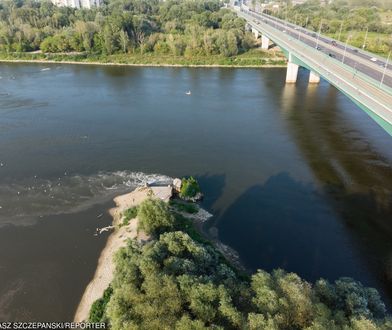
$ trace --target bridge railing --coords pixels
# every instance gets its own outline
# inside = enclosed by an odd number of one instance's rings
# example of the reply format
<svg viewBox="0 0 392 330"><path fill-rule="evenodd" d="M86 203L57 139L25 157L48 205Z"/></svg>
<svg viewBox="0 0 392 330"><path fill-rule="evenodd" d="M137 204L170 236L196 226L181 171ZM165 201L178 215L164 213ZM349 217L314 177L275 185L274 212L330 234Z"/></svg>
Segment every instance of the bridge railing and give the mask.
<svg viewBox="0 0 392 330"><path fill-rule="evenodd" d="M260 13L254 12L255 14L260 16L263 17L273 18L279 21L283 24L286 24L297 27L299 30L304 31L309 34L315 33L319 33L316 31L310 30L304 27L282 19L278 17L264 13ZM364 49L360 48L350 45L350 47L356 49L361 53L369 57L370 58L375 57L378 61L383 62L386 64L387 60L386 58L381 56L377 54L372 53ZM345 46L345 43L339 40L337 40L331 37L321 34L319 35L330 41L334 41L338 44L343 47ZM392 69L392 65L390 62L387 69L390 70ZM251 10L248 11L252 12Z"/></svg>
<svg viewBox="0 0 392 330"><path fill-rule="evenodd" d="M359 105L364 105L368 109L381 109L385 114L380 114L379 112L370 111L376 116L387 122L391 121L390 117L392 113L392 109L387 106L375 98L369 95L364 93L356 86L351 82L341 77L337 76L335 72L328 68L322 63L318 63L310 58L306 58L295 49L292 51L294 56L304 63L309 62L314 62L314 64L309 64L310 68L315 71L340 90L345 94L349 96ZM298 47L302 48L306 47L310 55L312 53L320 55L314 48L295 39L289 39L289 41L294 42ZM286 49L291 47L287 42L282 40L279 36L273 35L280 31L268 25L267 26L275 32L269 33L270 37L283 45L286 45ZM329 61L340 66L339 61L326 56L324 60ZM388 118L384 115L386 114Z"/></svg>
<svg viewBox="0 0 392 330"><path fill-rule="evenodd" d="M304 31L309 34L315 33L319 32L308 29L304 27L282 19L276 16L270 15L263 12L261 13L253 11L249 9L248 8L248 12L252 13L256 16L263 17L272 18L279 21L283 24L291 25L291 27L296 27L302 31ZM351 46L351 48L355 48L363 54L367 55L369 57L374 57L378 59L378 60L382 62L386 62L386 58L381 56L377 54L375 54L361 48ZM334 40L333 41L337 42L340 46L344 47L345 43L328 36L321 34L319 35L328 40L330 41ZM244 8L245 7L240 7L240 10ZM388 65L392 67L392 64Z"/></svg>
<svg viewBox="0 0 392 330"><path fill-rule="evenodd" d="M380 84L380 82L373 78L356 69L352 68L351 66L347 65L336 59L329 57L326 53L325 55L326 57L331 60L336 61L334 62L343 68L344 68L352 72L353 74L353 78L355 77L359 77L364 80L389 94L392 94L392 88L384 84ZM247 11L241 8L241 11L257 19L263 19L263 17L266 19L270 19L269 15L263 14L262 15L255 13L251 11ZM301 42L301 45L305 46L306 48L314 50L313 47L310 46L303 42L302 42L296 38L289 36L293 38L290 40L295 40ZM286 21L276 18L282 23L280 24L284 24ZM268 24L270 27L274 28L273 26ZM280 30L276 29L277 31L281 32ZM311 31L306 29L305 29L307 31Z"/></svg>

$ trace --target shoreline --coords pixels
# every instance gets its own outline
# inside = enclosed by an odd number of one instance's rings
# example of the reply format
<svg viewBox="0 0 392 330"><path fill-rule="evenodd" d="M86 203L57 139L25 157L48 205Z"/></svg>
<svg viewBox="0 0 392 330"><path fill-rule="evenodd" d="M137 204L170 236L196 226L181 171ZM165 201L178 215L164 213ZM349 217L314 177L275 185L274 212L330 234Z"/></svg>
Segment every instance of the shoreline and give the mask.
<svg viewBox="0 0 392 330"><path fill-rule="evenodd" d="M73 61L51 60L38 60L16 59L0 59L0 63L26 63L49 64L86 65L105 66L118 66L141 67L177 67L181 68L185 67L194 68L285 68L288 66L284 64L273 64L251 65L245 65L205 64L162 64L146 63L148 64L140 63L128 63L106 62L101 62Z"/></svg>
<svg viewBox="0 0 392 330"><path fill-rule="evenodd" d="M74 315L74 322L80 322L88 320L90 309L94 302L102 297L104 292L112 281L114 276L115 265L113 261L114 254L121 248L125 246L128 239L136 239L139 241L148 241L149 237L142 232L138 232L138 222L137 217L131 220L128 225L118 226L121 224L122 214L125 210L138 205L152 195L165 201L171 197L171 187L169 195L169 187L139 187L128 193L117 196L113 199L116 206L108 211L113 219L112 223L114 229L107 239L106 244L101 253L98 260L96 270L93 277L85 289Z"/></svg>
<svg viewBox="0 0 392 330"><path fill-rule="evenodd" d="M150 241L150 237L138 230L138 221L137 217L129 221L128 225L122 225L123 216L123 212L129 208L137 206L145 200L152 197L168 202L172 197L174 189L170 186L163 186L138 187L132 191L112 198L116 206L108 210L113 219L111 225L96 230L101 233L110 229L114 229L110 234L102 251L98 259L96 269L93 277L86 287L74 314L74 322L82 322L88 320L91 307L94 302L102 297L105 291L113 280L115 271L115 264L113 258L116 253L120 248L124 247L129 239L136 240L141 243ZM209 219L212 215L200 207L196 214L182 214L191 219L197 230L214 244L217 249L231 262L240 270L245 271L245 267L241 263L238 252L221 242L210 233L203 230L203 223Z"/></svg>

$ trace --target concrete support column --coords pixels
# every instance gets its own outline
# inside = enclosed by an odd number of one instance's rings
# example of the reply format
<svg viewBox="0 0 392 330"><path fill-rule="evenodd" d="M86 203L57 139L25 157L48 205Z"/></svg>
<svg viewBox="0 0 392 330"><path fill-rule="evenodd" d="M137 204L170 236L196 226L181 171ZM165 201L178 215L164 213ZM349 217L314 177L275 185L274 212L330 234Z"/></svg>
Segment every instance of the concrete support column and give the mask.
<svg viewBox="0 0 392 330"><path fill-rule="evenodd" d="M286 77L286 83L296 83L298 71L299 66L298 65L293 63L289 61L288 63Z"/></svg>
<svg viewBox="0 0 392 330"><path fill-rule="evenodd" d="M316 84L318 84L320 81L320 76L316 73L314 71L310 71L309 79L309 83Z"/></svg>
<svg viewBox="0 0 392 330"><path fill-rule="evenodd" d="M259 33L256 29L252 28L252 32L257 40L258 36L259 38Z"/></svg>
<svg viewBox="0 0 392 330"><path fill-rule="evenodd" d="M262 35L262 46L261 46L263 50L268 50L269 48L269 38L264 35Z"/></svg>

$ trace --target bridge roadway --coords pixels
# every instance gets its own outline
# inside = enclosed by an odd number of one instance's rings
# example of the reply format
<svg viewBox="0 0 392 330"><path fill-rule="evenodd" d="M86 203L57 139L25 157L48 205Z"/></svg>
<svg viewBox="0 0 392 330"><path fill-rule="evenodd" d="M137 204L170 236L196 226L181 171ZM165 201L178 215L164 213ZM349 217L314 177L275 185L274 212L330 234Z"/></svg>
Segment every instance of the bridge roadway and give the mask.
<svg viewBox="0 0 392 330"><path fill-rule="evenodd" d="M258 20L260 20L267 24L269 24L295 38L314 48L318 47L319 51L324 53L329 56L331 55L336 59L353 68L353 70L364 74L375 80L374 83L380 85L384 71L385 73L382 85L392 88L392 57L388 64L386 59L364 51L363 50L340 42L304 28L300 26L290 23L270 15L257 13L248 11L248 13ZM375 63L370 59L376 59ZM331 44L334 40L335 45ZM384 70L386 66L388 70Z"/></svg>
<svg viewBox="0 0 392 330"><path fill-rule="evenodd" d="M317 43L327 51L325 52L316 49L317 40L312 35L308 35L281 21L266 15L259 15L252 12L241 10L236 13L245 19L252 28L258 31L278 45L285 52L289 58L289 65L293 63L306 68L316 73L321 76L345 94L369 115L392 136L392 93L388 87L380 88L380 82L377 83L369 72L380 72L380 67L373 63L366 63L367 60L361 56L345 51L339 47L333 46L320 39ZM347 58L342 65L338 56ZM358 64L351 67L348 58ZM391 78L388 68L385 78ZM336 54L336 58L329 56L332 51ZM299 33L301 37L295 37ZM364 71L359 72L360 68Z"/></svg>

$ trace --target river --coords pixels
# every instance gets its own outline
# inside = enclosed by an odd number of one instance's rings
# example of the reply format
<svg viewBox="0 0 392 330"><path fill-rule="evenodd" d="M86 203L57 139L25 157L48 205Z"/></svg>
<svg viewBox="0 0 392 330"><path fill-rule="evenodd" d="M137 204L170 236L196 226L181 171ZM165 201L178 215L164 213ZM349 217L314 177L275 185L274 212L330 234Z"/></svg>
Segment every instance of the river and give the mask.
<svg viewBox="0 0 392 330"><path fill-rule="evenodd" d="M107 235L93 236L95 229L111 222L108 212L114 196L146 182L167 182L172 177L190 175L197 177L206 196L202 205L215 215L206 226L224 242L238 251L245 266L252 270L282 268L297 273L309 281L323 277L332 281L343 276L349 276L378 289L390 307L392 296L392 138L341 93L324 81L318 86L307 85L307 71L300 71L297 85L285 85L285 69L155 68L33 64L0 64L0 320L71 320L83 291L93 274Z"/></svg>

